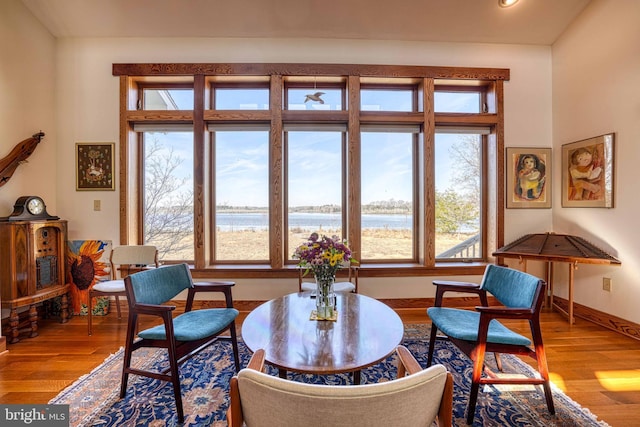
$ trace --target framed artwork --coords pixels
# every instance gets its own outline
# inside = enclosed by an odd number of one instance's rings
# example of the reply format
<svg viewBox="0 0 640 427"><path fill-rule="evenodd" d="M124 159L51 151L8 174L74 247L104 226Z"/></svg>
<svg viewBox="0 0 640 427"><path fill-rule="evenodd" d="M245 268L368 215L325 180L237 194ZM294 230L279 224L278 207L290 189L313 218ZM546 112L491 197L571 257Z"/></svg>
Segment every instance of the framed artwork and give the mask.
<svg viewBox="0 0 640 427"><path fill-rule="evenodd" d="M88 315L88 297L89 291L97 282L111 279L109 257L113 243L109 240L69 240L67 244L66 262L67 266L67 283L71 284L70 291L71 295L70 308L74 315ZM96 297L93 304L92 315L107 315L109 308L109 297Z"/></svg>
<svg viewBox="0 0 640 427"><path fill-rule="evenodd" d="M610 133L584 140L562 145L562 207L595 207L612 208L614 200L614 134Z"/></svg>
<svg viewBox="0 0 640 427"><path fill-rule="evenodd" d="M506 152L506 174L507 178L506 189L506 208L551 208L551 148L507 147Z"/></svg>
<svg viewBox="0 0 640 427"><path fill-rule="evenodd" d="M76 143L76 190L115 190L114 167L114 151L115 143Z"/></svg>

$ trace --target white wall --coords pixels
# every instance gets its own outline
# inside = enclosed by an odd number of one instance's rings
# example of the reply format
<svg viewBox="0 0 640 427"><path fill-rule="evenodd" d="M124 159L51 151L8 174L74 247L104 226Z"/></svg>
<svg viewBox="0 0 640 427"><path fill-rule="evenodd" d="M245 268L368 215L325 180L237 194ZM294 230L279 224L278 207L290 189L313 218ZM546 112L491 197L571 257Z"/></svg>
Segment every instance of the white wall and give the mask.
<svg viewBox="0 0 640 427"><path fill-rule="evenodd" d="M61 208L59 215L69 220L69 237L73 239L96 238L111 239L118 245L118 192L74 192L74 142L118 142L118 93L119 79L111 75L112 63L178 62L287 62L427 65L510 68L511 80L505 84L506 146L551 147L551 47L529 46L338 40L230 39L186 39L63 39L58 41L57 66L58 75L57 88L61 96L57 97L59 153L58 203ZM382 298L421 297L434 295L429 279L404 279L374 280L362 279L362 293ZM529 232L549 231L551 222L551 210L535 210L507 211L506 242ZM235 299L254 299L275 296L297 289L297 282L282 283L267 290L263 280L235 280L238 284L234 292ZM92 211L95 198L102 200L102 212Z"/></svg>
<svg viewBox="0 0 640 427"><path fill-rule="evenodd" d="M636 309L640 296L640 229L638 225L640 200L634 196L638 182L637 172L640 161L640 27L637 22L640 17L640 2L636 0L593 0L581 15L552 47L553 70L553 141L556 160L560 159L562 145L568 143L612 132L616 133L615 150L615 207L611 209L587 208L561 208L560 163L556 161L554 171L555 175L553 221L556 232L583 236L622 261L621 267L580 265L576 272L575 289L575 302L640 324L640 310ZM612 292L602 291L602 277L613 278ZM560 289L560 296L567 296L567 290L565 286ZM560 278L566 277L567 269L562 267Z"/></svg>
<svg viewBox="0 0 640 427"><path fill-rule="evenodd" d="M49 212L54 214L57 210L56 199L56 184L57 164L55 160L56 146L56 133L54 117L55 81L55 39L18 0L2 0L0 4L0 158L7 156L14 146L41 130L46 134L26 163L19 166L9 181L0 188L0 216L10 215L15 200L22 195L39 195L44 198Z"/></svg>

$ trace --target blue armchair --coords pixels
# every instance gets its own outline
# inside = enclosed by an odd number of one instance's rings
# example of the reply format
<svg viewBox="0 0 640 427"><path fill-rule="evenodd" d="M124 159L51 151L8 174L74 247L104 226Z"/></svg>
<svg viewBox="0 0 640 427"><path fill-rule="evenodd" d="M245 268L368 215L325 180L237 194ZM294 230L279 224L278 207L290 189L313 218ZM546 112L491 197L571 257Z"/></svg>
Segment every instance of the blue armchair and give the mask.
<svg viewBox="0 0 640 427"><path fill-rule="evenodd" d="M178 422L184 422L184 416L179 378L178 365L209 345L220 339L229 339L229 337L219 337L222 332L229 330L233 350L236 373L240 369L235 320L239 313L233 306L231 288L234 282L215 282L193 283L187 264L178 264L140 272L127 276L124 280L129 307L128 324L121 385L120 397L125 397L129 373L172 382L175 397ZM131 367L132 353L142 347L166 348L169 356L169 368L163 372L145 371ZM221 292L225 295L226 308L192 310L196 292ZM185 289L188 290L185 312L174 317L172 314L176 307L164 304L172 299ZM136 333L136 326L140 315L156 316L162 320L162 324Z"/></svg>
<svg viewBox="0 0 640 427"><path fill-rule="evenodd" d="M437 287L435 305L427 310L432 323L428 354L427 366L432 366L434 350L438 330L445 334L448 339L469 356L473 362L472 383L467 411L467 424L473 424L478 392L481 384L506 384L510 383L542 385L548 409L551 414L555 413L549 379L546 357L541 333L539 317L545 293L546 285L544 281L529 274L512 269L493 265L488 265L480 285L460 282L440 281L432 282ZM486 352L494 352L500 371L501 365L498 353L510 353L529 356L536 359L540 378L513 378L499 377L486 366L484 360ZM474 307L476 311L443 307L443 295L447 292L461 292L478 294L482 305ZM531 339L509 329L496 319L525 319L530 323ZM489 307L487 294L493 295L502 306Z"/></svg>

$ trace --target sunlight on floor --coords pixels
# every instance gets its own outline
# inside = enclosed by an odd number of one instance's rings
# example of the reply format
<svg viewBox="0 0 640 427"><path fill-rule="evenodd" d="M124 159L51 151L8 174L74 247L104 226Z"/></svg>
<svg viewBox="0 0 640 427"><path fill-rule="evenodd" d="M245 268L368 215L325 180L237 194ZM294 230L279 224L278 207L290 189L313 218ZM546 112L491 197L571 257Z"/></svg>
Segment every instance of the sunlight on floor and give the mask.
<svg viewBox="0 0 640 427"><path fill-rule="evenodd" d="M617 370L613 371L601 371L595 372L596 377L604 388L610 391L640 391L640 370Z"/></svg>
<svg viewBox="0 0 640 427"><path fill-rule="evenodd" d="M566 393L567 389L564 381L561 375L554 373L550 372L552 373L549 373L549 378L551 382L552 383L559 389Z"/></svg>

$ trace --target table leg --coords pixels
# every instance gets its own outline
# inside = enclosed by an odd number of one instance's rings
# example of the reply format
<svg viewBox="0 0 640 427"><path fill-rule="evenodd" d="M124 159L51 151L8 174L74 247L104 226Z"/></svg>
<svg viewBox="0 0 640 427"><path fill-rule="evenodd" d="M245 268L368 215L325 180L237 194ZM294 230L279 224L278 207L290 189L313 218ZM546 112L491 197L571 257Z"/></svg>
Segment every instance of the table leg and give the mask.
<svg viewBox="0 0 640 427"><path fill-rule="evenodd" d="M287 371L283 369L279 368L278 369L279 377L285 379L287 378Z"/></svg>
<svg viewBox="0 0 640 427"><path fill-rule="evenodd" d="M572 262L569 266L569 273L568 306L568 312L569 324L571 325L575 323L575 320L573 314L573 294L574 276L574 272L577 267L577 265Z"/></svg>
<svg viewBox="0 0 640 427"><path fill-rule="evenodd" d="M547 291L548 297L548 306L547 303L547 298L545 298L545 306L553 310L554 287L553 284L553 262L549 261L547 264L547 283L548 287Z"/></svg>
<svg viewBox="0 0 640 427"><path fill-rule="evenodd" d="M357 370L353 372L353 381L354 385L360 385L361 383L361 371L359 370Z"/></svg>

